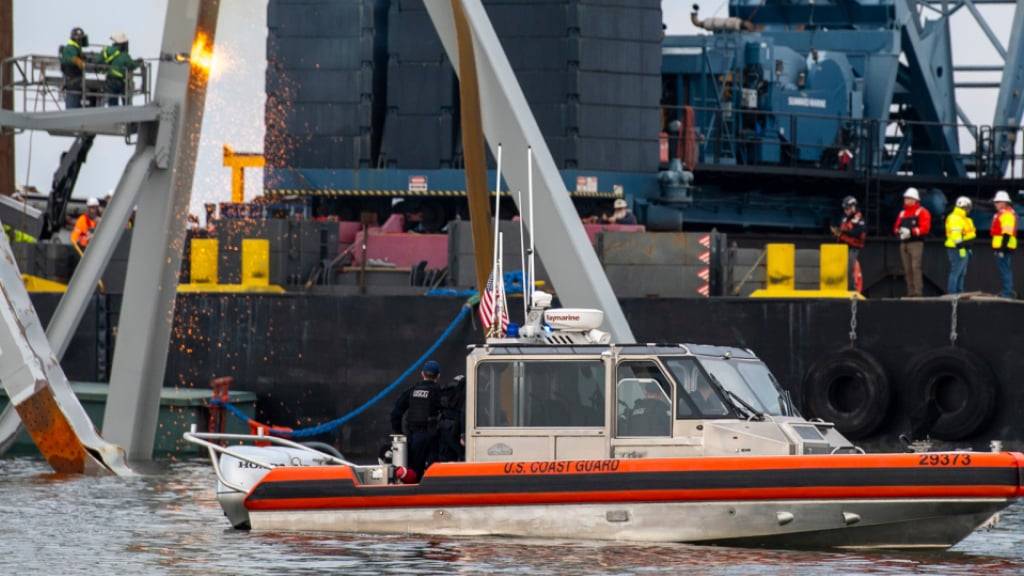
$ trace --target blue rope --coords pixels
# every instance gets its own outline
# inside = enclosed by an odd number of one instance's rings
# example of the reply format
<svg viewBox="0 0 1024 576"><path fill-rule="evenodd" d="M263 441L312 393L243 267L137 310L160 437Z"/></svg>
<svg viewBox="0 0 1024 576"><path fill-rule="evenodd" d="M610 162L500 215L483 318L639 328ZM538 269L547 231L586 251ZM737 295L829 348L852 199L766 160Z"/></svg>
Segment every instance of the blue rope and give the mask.
<svg viewBox="0 0 1024 576"><path fill-rule="evenodd" d="M225 408L233 415L244 422L248 422L251 418L244 413L241 409L231 403L222 401L218 398L214 398L210 400L210 406L217 406Z"/></svg>
<svg viewBox="0 0 1024 576"><path fill-rule="evenodd" d="M331 432L347 423L361 414L387 396L399 386L436 352L440 345L445 342L472 310L471 305L463 305L458 314L434 343L411 365L394 381L363 404L339 418L310 427L297 429L285 434L273 429L268 432L280 435L285 435L295 438L308 438ZM212 399L211 405L225 407L231 414L245 422L251 420L241 409L228 403L224 403L218 399Z"/></svg>

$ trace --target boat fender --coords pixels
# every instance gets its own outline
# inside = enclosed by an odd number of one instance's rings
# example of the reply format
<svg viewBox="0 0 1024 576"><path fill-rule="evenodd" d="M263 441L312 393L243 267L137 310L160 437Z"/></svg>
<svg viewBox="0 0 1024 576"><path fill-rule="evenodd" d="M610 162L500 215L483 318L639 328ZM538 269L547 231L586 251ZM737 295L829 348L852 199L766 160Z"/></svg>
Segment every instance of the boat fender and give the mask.
<svg viewBox="0 0 1024 576"><path fill-rule="evenodd" d="M862 439L876 431L886 418L892 398L890 383L884 367L873 355L863 350L851 348L823 357L813 364L805 375L803 382L804 407L811 417L817 417L835 424L837 430L850 439Z"/></svg>
<svg viewBox="0 0 1024 576"><path fill-rule="evenodd" d="M418 477L415 471L404 466L400 466L395 469L395 479L404 484L414 484L418 482Z"/></svg>
<svg viewBox="0 0 1024 576"><path fill-rule="evenodd" d="M907 391L909 396L906 401L910 414L913 437L931 436L938 439L951 441L964 439L973 435L989 422L995 411L998 393L996 376L990 366L976 354L959 347L946 347L921 353L912 359L907 368Z"/></svg>

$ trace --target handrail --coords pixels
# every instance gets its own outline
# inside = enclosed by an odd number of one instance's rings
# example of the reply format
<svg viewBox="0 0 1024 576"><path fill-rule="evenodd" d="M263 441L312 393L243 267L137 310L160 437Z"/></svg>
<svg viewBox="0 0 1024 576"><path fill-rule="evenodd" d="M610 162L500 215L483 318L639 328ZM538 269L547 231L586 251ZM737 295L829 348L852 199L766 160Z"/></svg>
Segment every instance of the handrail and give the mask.
<svg viewBox="0 0 1024 576"><path fill-rule="evenodd" d="M224 485L232 490L242 493L248 493L247 489L226 479L220 467L218 455L227 455L255 466L269 470L279 467L279 465L248 456L233 450L231 446L225 446L209 441L214 440L218 441L263 442L300 450L313 454L335 464L348 466L356 470L373 468L377 466L359 465L313 448L284 438L262 434L253 435L247 434L198 432L194 423L191 430L183 434L183 439L189 442L207 449L212 466L219 481Z"/></svg>
<svg viewBox="0 0 1024 576"><path fill-rule="evenodd" d="M261 463L254 461L247 457L230 453L230 447L223 446L209 442L209 440L243 441L262 442L279 445L300 450L323 457L336 464L359 468L369 468L374 466L360 465L285 438L264 434L249 434L198 432L193 430L182 435L185 440L196 444L205 446L211 443L216 451L230 455L265 468L274 468L272 463Z"/></svg>
<svg viewBox="0 0 1024 576"><path fill-rule="evenodd" d="M953 122L934 122L893 118L882 121L872 118L859 118L808 111L778 111L750 108L730 107L662 105L664 121L682 119L684 110L692 110L695 114L694 129L701 163L717 164L728 158L730 162L752 165L783 165L816 164L830 168L827 153L845 148L854 153L854 159L847 171L862 173L892 171L904 173L912 170L914 159L946 159L939 161L957 163L963 166L966 176L974 178L1003 178L1024 176L1024 127L1008 125L977 125ZM914 135L924 130L956 131L962 146L958 152L915 145ZM830 142L812 142L801 139L798 133L802 121L835 122L837 126L835 140ZM776 144L785 148L777 162L745 157L751 145ZM996 135L1010 145L995 150ZM768 126L784 129L782 137ZM996 173L1003 163L1007 167L1002 173ZM756 132L756 126L764 128L764 133ZM815 156L815 160L808 160L806 156Z"/></svg>
<svg viewBox="0 0 1024 576"><path fill-rule="evenodd" d="M60 59L56 56L29 54L6 59L0 62L0 91L11 93L21 92L20 111L33 112L65 109L62 95L65 91ZM142 97L142 104L149 104L151 100L152 69L151 62L143 61L125 77L125 92L121 94L108 93L105 88L106 75L112 66L96 63L87 63L83 73L82 101L93 101L95 106L106 105L107 99L114 97L124 98L130 106L137 97Z"/></svg>

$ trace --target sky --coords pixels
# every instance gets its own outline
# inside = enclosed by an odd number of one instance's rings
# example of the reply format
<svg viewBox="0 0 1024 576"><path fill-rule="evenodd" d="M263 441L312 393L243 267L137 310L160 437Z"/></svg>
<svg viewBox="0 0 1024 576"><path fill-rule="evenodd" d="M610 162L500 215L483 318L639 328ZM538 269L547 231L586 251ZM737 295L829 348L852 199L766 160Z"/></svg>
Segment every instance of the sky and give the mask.
<svg viewBox="0 0 1024 576"><path fill-rule="evenodd" d="M192 197L193 211L199 212L203 203L230 200L230 171L222 166L222 144L228 144L238 151L263 151L264 80L267 0L221 0L216 39L217 67L209 83ZM104 0L100 3L62 0L14 0L15 54L56 54L59 45L66 41L72 27L80 26L89 34L91 44L109 44L109 36L118 31L129 35L132 57L157 57L159 53L167 0ZM24 133L16 136L16 182L35 185L41 192L48 192L60 155L72 143L69 137L51 137L43 133ZM101 197L114 189L133 148L119 138L103 137L97 139L77 183L74 196L78 198ZM246 196L248 200L260 193L262 186L261 170L246 170Z"/></svg>
<svg viewBox="0 0 1024 576"><path fill-rule="evenodd" d="M230 172L221 165L223 143L239 151L263 152L264 86L267 0L222 0L215 47L219 64L210 81L192 199L195 212L204 203L230 200ZM158 55L167 0L104 0L100 3L65 0L14 0L15 54L55 54L73 26L82 26L95 44L106 43L111 33L126 32L131 40L131 52L134 57L154 57ZM69 138L52 137L41 133L24 133L16 137L16 183L34 185L46 193L62 152L72 143ZM132 149L117 138L100 137L80 175L74 197L103 196L113 190ZM955 65L999 63L999 55L966 10L961 10L951 19ZM957 98L974 123L991 125L995 90L960 90ZM663 0L664 20L670 34L696 34L688 16L693 0ZM997 37L1007 45L1013 11L1012 6L978 5ZM262 171L246 170L246 199L254 198L262 189ZM716 0L702 7L702 15L727 15L726 0ZM960 74L957 80L998 80L998 75Z"/></svg>

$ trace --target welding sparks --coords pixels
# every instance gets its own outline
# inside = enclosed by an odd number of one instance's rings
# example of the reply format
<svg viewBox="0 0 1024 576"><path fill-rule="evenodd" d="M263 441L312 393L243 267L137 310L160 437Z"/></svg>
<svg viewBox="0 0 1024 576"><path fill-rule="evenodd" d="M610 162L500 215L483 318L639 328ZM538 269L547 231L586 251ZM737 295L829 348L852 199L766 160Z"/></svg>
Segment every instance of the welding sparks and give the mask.
<svg viewBox="0 0 1024 576"><path fill-rule="evenodd" d="M220 62L215 53L213 44L207 34L199 32L196 36L189 55L189 61L193 67L197 68L204 73L210 76L216 75L220 70Z"/></svg>

